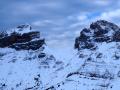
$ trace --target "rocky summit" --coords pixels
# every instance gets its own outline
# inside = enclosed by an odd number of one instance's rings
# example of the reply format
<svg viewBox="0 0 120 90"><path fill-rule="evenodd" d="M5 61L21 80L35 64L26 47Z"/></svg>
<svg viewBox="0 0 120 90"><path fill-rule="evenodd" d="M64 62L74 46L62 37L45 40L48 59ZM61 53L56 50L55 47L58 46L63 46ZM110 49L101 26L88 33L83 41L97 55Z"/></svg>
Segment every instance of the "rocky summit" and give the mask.
<svg viewBox="0 0 120 90"><path fill-rule="evenodd" d="M97 21L91 24L89 28L85 28L80 32L80 36L76 38L75 43L75 48L80 49L86 49L84 48L89 49L93 49L97 48L97 45L95 44L105 42L109 43L112 42L120 42L120 28L116 25L110 22L104 20L100 20L98 21Z"/></svg>
<svg viewBox="0 0 120 90"><path fill-rule="evenodd" d="M28 25L19 25L21 26L17 26L17 28L13 29L15 30L8 33L6 32L1 32L0 35L0 47L2 48L6 47L13 48L17 50L31 50L29 49L33 50L36 50L40 48L44 43L45 45L45 40L40 38L40 32L38 31L32 31L32 27Z"/></svg>

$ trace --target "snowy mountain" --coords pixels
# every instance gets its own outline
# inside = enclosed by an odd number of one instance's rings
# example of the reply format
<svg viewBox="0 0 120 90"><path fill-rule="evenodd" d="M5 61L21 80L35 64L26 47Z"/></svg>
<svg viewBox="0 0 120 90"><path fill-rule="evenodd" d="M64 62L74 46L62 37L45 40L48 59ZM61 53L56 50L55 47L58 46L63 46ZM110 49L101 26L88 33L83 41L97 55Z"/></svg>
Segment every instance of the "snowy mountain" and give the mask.
<svg viewBox="0 0 120 90"><path fill-rule="evenodd" d="M64 69L58 72L59 73L58 76L60 79L61 80L55 80L58 82L53 84L52 83L51 87L47 88L47 90L119 90L120 86L119 84L120 80L119 76L120 74L120 42L119 44L120 38L120 28L116 25L107 21L101 20L100 20L91 24L89 28L86 28L81 31L79 36L75 39L75 49L77 49L78 50L76 54L70 59L69 63L65 66L64 65Z"/></svg>
<svg viewBox="0 0 120 90"><path fill-rule="evenodd" d="M49 49L46 45L45 43L45 39L41 38L40 36L40 32L32 30L30 25L20 25L15 29L8 32L1 32L0 37L0 77L0 90L41 90L43 87L44 83L46 84L50 81L44 81L46 80L53 77L47 77L53 72L61 67L62 67L63 63L57 60L56 59L53 55L49 53ZM42 80L40 79L43 79L43 83L42 85Z"/></svg>
<svg viewBox="0 0 120 90"><path fill-rule="evenodd" d="M62 58L58 58L60 54L56 54L59 52L53 50L46 45L46 43L45 39L41 38L40 32L38 31L33 30L31 26L29 25L21 25L15 28L15 29L8 32L1 32L0 35L0 90L119 90L120 86L120 28L116 25L107 21L101 20L100 20L91 24L89 28L86 28L81 31L80 34L75 40L74 48L71 52L69 56L64 57L65 59ZM64 49L62 53L66 53Z"/></svg>

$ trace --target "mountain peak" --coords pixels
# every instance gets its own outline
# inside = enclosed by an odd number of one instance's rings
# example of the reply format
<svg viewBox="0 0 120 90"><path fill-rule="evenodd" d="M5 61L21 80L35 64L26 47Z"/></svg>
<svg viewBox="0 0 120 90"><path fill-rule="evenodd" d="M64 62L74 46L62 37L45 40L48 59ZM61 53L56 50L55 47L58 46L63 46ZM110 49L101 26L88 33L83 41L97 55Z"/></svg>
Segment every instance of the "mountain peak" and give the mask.
<svg viewBox="0 0 120 90"><path fill-rule="evenodd" d="M96 28L100 29L100 28L104 29L106 27L107 28L108 27L113 30L118 30L120 28L115 24L105 20L97 20L99 21L94 22L90 25L90 29L96 29Z"/></svg>
<svg viewBox="0 0 120 90"><path fill-rule="evenodd" d="M25 50L31 50L29 49L35 50L40 48L40 46L41 48L44 43L45 45L45 40L40 37L40 33L39 31L35 31L31 29L33 28L29 25L20 25L18 26L14 29L13 29L10 31L4 33L0 33L0 47L3 48L7 47L16 49L17 50L22 50L20 49Z"/></svg>
<svg viewBox="0 0 120 90"><path fill-rule="evenodd" d="M82 48L80 49L84 48L88 49L95 48L96 46L95 44L97 43L108 42L106 43L111 42L119 42L120 40L120 29L117 25L107 21L103 20L99 20L97 21L92 23L89 28L85 28L80 32L80 36L76 38L75 43L75 48L80 48L78 49Z"/></svg>

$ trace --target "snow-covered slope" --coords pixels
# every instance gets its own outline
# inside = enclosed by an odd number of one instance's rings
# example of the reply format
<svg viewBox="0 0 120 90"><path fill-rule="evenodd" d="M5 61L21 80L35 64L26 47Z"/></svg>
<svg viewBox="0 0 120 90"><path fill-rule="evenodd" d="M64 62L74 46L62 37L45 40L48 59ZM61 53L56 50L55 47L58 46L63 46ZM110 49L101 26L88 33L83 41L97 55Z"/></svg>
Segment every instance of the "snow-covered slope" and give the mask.
<svg viewBox="0 0 120 90"><path fill-rule="evenodd" d="M23 25L18 27L17 28L15 32L19 33L19 39L18 37L16 38L16 33L15 36L15 40L14 42L12 38L7 40L10 42L12 39L12 42L12 43L4 43L1 41L3 41L5 37L9 37L11 38L11 33L10 31L8 35L5 34L1 35L0 41L3 44L0 44L0 90L119 90L120 86L120 28L116 25L112 23L103 20L99 20L91 24L89 28L85 28L80 32L80 36L77 37L75 41L75 49L77 50L71 50L68 52L50 49L49 46L46 45L44 40L40 37L38 32L33 34L33 32L31 26L27 27L23 27ZM26 37L26 32L30 39L23 38L24 34ZM68 54L64 54L64 53L68 53L70 55L66 56ZM59 55L64 55L62 58ZM63 52L63 54L60 54L60 52ZM32 32L32 36L31 34L30 32ZM20 28L21 30L18 29ZM38 43L39 40L39 45Z"/></svg>

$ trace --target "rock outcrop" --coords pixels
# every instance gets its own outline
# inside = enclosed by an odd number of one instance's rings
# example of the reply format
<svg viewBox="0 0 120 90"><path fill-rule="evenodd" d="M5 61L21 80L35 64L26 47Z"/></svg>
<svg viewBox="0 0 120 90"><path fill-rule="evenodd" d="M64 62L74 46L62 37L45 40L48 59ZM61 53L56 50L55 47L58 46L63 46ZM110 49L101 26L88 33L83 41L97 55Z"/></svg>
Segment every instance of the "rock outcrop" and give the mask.
<svg viewBox="0 0 120 90"><path fill-rule="evenodd" d="M105 42L109 43L110 42L120 42L120 28L116 25L107 21L103 20L98 20L100 21L97 21L91 24L89 28L85 28L80 32L80 36L76 38L75 42L75 46L73 46L77 49L86 49L84 48L88 49L92 49L96 48L96 43L100 43Z"/></svg>
<svg viewBox="0 0 120 90"><path fill-rule="evenodd" d="M1 32L0 35L0 47L3 48L7 47L16 49L17 50L31 50L29 49L33 50L36 50L40 48L40 46L41 48L44 43L45 45L45 40L40 38L40 32L38 31L32 31L31 28L32 30L31 26L27 25L20 25L22 26L18 26L15 30L10 32L10 33L5 32Z"/></svg>

